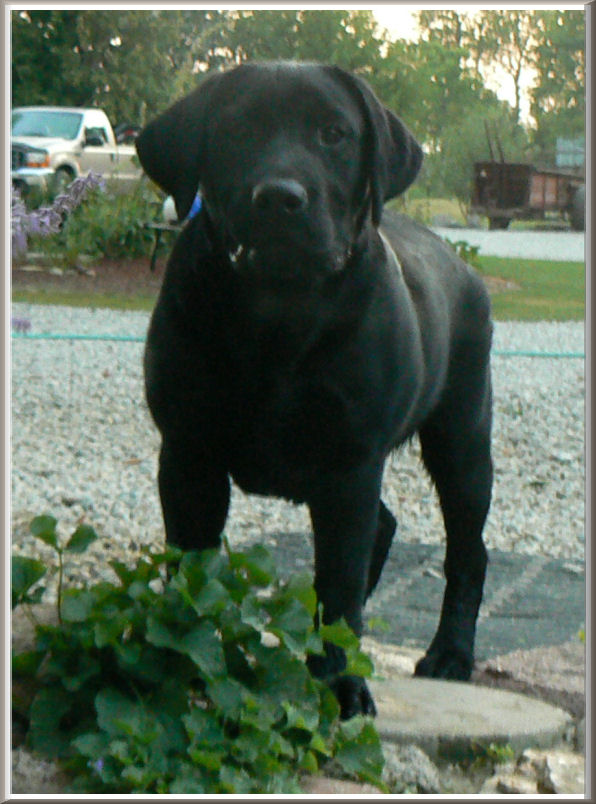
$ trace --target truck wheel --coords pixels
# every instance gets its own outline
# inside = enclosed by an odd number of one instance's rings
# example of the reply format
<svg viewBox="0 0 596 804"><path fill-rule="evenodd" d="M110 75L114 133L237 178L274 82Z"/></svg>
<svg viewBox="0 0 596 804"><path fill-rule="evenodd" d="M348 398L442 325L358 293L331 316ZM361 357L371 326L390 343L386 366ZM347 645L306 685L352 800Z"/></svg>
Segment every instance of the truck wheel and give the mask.
<svg viewBox="0 0 596 804"><path fill-rule="evenodd" d="M506 217L502 217L489 217L489 230L505 230L507 229L511 219Z"/></svg>
<svg viewBox="0 0 596 804"><path fill-rule="evenodd" d="M52 195L55 197L63 193L75 178L71 170L67 168L58 168L55 173L52 183Z"/></svg>
<svg viewBox="0 0 596 804"><path fill-rule="evenodd" d="M585 231L585 185L581 185L575 193L569 209L569 216L571 225L574 231Z"/></svg>

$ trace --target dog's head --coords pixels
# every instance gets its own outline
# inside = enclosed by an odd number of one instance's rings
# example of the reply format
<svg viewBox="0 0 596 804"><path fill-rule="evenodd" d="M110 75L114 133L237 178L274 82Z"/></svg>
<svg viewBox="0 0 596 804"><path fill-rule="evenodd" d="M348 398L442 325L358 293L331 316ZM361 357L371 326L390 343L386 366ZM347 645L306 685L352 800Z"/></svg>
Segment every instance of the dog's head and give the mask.
<svg viewBox="0 0 596 804"><path fill-rule="evenodd" d="M384 202L404 191L416 177L422 160L422 151L400 119L383 107L365 82L336 67L288 62L262 64L249 64L207 77L195 91L179 101L143 129L136 141L140 161L148 175L174 198L179 219L186 217L199 187L215 245L227 254L231 265L239 271L287 277L312 272L325 273L342 271L369 212L375 227L379 222Z"/></svg>

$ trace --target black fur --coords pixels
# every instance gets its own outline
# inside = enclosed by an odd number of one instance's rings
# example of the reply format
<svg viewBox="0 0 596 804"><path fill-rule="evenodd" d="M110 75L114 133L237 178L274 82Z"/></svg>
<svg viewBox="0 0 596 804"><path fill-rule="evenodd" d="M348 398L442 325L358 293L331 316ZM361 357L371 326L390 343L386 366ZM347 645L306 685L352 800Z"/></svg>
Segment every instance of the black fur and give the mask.
<svg viewBox="0 0 596 804"><path fill-rule="evenodd" d="M137 140L138 154L148 175L173 196L181 219L187 214L199 186L204 201L200 215L185 226L171 256L149 330L145 361L147 400L162 437L159 486L168 541L187 549L217 546L227 516L230 476L246 491L307 502L314 529L316 588L327 623L343 617L361 633L363 605L378 581L395 529L395 520L379 499L384 462L390 451L418 431L425 464L438 490L447 533L446 591L437 634L415 672L434 677L465 679L471 674L476 619L484 581L486 554L481 535L490 500L492 473L490 453L491 403L489 356L492 329L489 300L482 282L437 236L402 215L378 229L383 202L408 188L420 168L421 150L405 126L375 98L368 85L338 68L309 64L248 64L213 76L146 127ZM365 682L341 674L346 661L341 651L329 648L325 657L309 657L312 671L328 680L340 700L343 717L375 711Z"/></svg>

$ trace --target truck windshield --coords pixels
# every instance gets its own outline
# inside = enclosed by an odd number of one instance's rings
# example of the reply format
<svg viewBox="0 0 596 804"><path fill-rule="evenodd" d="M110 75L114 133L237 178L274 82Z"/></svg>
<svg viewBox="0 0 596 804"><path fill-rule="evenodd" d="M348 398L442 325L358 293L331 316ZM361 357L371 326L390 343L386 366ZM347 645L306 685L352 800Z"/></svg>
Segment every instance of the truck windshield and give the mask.
<svg viewBox="0 0 596 804"><path fill-rule="evenodd" d="M76 138L81 126L82 114L72 112L37 110L16 110L12 113L11 130L12 136L27 136L54 137L71 140Z"/></svg>

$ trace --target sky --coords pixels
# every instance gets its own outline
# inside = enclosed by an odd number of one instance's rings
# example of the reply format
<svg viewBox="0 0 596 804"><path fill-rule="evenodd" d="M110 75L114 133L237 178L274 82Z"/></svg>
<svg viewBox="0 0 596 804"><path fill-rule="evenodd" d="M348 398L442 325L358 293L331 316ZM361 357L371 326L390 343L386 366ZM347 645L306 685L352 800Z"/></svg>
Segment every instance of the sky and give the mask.
<svg viewBox="0 0 596 804"><path fill-rule="evenodd" d="M416 39L416 28L414 14L420 10L420 6L413 6L390 4L386 4L382 6L377 6L372 8L375 17L380 26L386 28L395 38L410 39Z"/></svg>

